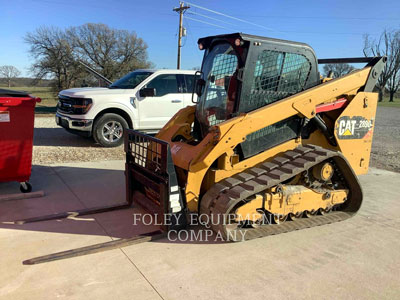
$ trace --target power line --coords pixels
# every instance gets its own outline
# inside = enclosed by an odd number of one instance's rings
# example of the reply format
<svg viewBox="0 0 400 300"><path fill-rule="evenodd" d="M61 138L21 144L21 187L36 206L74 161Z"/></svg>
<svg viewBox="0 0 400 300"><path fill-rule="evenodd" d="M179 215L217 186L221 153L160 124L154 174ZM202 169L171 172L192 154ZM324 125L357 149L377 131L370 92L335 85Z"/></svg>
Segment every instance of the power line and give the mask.
<svg viewBox="0 0 400 300"><path fill-rule="evenodd" d="M331 33L323 32L303 32L293 31L277 30L270 28L251 22L235 17L228 15L224 13L213 10L189 2L185 2L195 7L221 16L242 22L265 29L281 33L288 33L309 34L332 35L364 35L364 33L336 32L329 32ZM232 30L232 28L229 28L197 19L186 17L189 19L206 24L217 27ZM196 14L200 16L215 20L219 22L226 23L230 25L236 25L231 23L227 22L198 13L191 12L192 14ZM355 17L354 19L370 19L368 18L359 18ZM300 18L312 18L312 17L297 17ZM318 19L320 17L313 17ZM244 29L240 30L241 31ZM375 35L377 34L372 34Z"/></svg>
<svg viewBox="0 0 400 300"><path fill-rule="evenodd" d="M363 35L366 33L362 33L340 32L303 32L299 31L281 30L279 31L275 30L276 32L285 33L307 34L322 35ZM193 18L187 17L186 16L187 19L206 24L212 26L225 29L232 30L232 28L229 28L216 24ZM194 14L210 19L231 25L237 25L232 23L228 22L202 14L193 12L188 13L190 14ZM190 3L190 5L218 14L224 16L235 18L222 13L211 10L207 8L198 6L194 4ZM250 22L251 26L255 24ZM243 27L242 29L238 31L244 31ZM239 19L242 21L245 21L247 24L247 21ZM377 34L373 34L371 35L375 35ZM190 2L185 2L188 3Z"/></svg>
<svg viewBox="0 0 400 300"><path fill-rule="evenodd" d="M292 31L279 31L282 33L289 33L302 34L321 35L356 35L360 36L364 35L364 33L360 33L342 32L310 32ZM184 18L198 22L212 26L225 29L232 30L232 28L228 28L223 26L208 22L193 18L185 16ZM376 35L379 33L373 33L370 35ZM242 30L240 31L246 30L242 28Z"/></svg>
<svg viewBox="0 0 400 300"><path fill-rule="evenodd" d="M197 45L197 43L194 39L192 35L192 33L191 26L189 26L189 22L188 21L184 19L185 25L186 23L187 31L188 33L186 37L188 40L188 37L190 41L193 45ZM194 54L195 52L200 62L202 59L202 55L200 55L199 51L194 51Z"/></svg>
<svg viewBox="0 0 400 300"><path fill-rule="evenodd" d="M195 21L206 24L217 27L230 30L230 28L229 28L215 24L204 21L197 19L185 16L184 18L194 21Z"/></svg>
<svg viewBox="0 0 400 300"><path fill-rule="evenodd" d="M249 17L268 18L289 19L320 19L325 20L329 19L344 20L380 20L385 21L389 20L392 21L396 21L400 20L400 18L384 18L364 17L338 17L322 16L318 17L312 16L294 16L266 15L245 15L245 17Z"/></svg>
<svg viewBox="0 0 400 300"><path fill-rule="evenodd" d="M210 12L215 14L223 16L227 18L228 18L245 23L255 26L271 31L275 31L277 30L268 27L251 22L238 18L222 13L217 11L213 10L188 2L186 2L194 7Z"/></svg>
<svg viewBox="0 0 400 300"><path fill-rule="evenodd" d="M190 12L187 14L191 14L200 16L213 20L223 23L230 25L231 25L235 26L236 24L220 20L216 18L211 17L206 15L195 12Z"/></svg>

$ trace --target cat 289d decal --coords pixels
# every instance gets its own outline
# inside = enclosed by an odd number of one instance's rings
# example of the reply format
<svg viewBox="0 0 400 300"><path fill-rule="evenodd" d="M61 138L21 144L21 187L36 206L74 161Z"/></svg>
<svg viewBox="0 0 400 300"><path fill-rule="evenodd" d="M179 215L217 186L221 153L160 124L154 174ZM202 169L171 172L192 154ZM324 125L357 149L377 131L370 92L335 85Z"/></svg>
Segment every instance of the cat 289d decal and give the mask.
<svg viewBox="0 0 400 300"><path fill-rule="evenodd" d="M337 137L340 139L361 139L365 138L373 127L373 119L369 120L361 116L347 117L349 116L342 116L338 121L338 125L336 129L337 131Z"/></svg>

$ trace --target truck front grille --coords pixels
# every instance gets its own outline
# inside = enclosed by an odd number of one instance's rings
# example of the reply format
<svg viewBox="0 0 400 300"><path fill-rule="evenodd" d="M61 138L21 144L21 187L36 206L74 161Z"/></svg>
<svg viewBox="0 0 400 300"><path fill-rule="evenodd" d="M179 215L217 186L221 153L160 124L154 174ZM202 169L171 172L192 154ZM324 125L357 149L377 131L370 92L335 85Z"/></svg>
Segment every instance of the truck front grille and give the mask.
<svg viewBox="0 0 400 300"><path fill-rule="evenodd" d="M78 115L86 113L85 112L84 108L76 108L72 106L77 105L81 106L84 105L86 101L90 100L92 99L86 98L80 98L70 97L62 95L59 95L59 100L57 106L57 111L63 113L70 114L74 114Z"/></svg>

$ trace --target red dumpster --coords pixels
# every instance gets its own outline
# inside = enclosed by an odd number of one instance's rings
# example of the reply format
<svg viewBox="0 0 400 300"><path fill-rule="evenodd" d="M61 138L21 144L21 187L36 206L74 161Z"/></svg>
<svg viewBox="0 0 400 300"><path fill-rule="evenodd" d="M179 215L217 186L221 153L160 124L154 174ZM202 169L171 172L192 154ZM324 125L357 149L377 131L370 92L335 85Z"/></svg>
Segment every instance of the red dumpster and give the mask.
<svg viewBox="0 0 400 300"><path fill-rule="evenodd" d="M0 89L0 182L16 181L20 183L20 188L21 192L30 192L32 188L28 181L31 174L33 140L34 118L34 110L36 103L41 101L41 98L36 98L24 92Z"/></svg>

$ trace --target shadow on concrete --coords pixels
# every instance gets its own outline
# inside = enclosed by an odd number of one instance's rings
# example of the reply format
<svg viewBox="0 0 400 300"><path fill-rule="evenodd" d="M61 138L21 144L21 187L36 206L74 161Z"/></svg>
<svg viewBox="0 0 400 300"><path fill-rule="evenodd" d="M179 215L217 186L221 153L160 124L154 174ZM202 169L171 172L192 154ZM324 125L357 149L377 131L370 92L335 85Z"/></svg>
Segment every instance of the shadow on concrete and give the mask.
<svg viewBox="0 0 400 300"><path fill-rule="evenodd" d="M63 128L34 128L34 137L33 146L48 146L71 147L102 147L96 144L92 138L88 138L77 135L69 132Z"/></svg>

